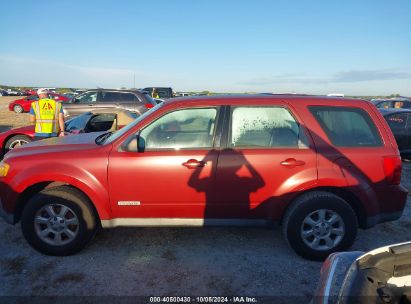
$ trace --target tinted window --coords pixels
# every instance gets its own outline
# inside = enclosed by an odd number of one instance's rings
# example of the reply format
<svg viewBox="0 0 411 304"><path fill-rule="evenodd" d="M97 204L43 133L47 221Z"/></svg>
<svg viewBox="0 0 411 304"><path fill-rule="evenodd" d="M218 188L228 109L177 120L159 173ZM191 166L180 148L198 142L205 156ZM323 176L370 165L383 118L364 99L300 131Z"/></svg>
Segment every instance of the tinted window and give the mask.
<svg viewBox="0 0 411 304"><path fill-rule="evenodd" d="M117 102L121 100L121 96L122 94L118 92L108 92L104 91L99 94L101 94L99 100L101 102Z"/></svg>
<svg viewBox="0 0 411 304"><path fill-rule="evenodd" d="M141 131L141 136L145 141L145 145L147 149L154 149L161 148L170 149L201 148L212 147L215 126L215 122L217 110L214 108L207 108L205 109L189 109L176 111L163 116L145 128Z"/></svg>
<svg viewBox="0 0 411 304"><path fill-rule="evenodd" d="M367 113L363 110L358 108L338 107L325 107L315 106L310 108L311 112L315 117L332 143L337 146L348 147L378 146L382 145L382 143L376 127Z"/></svg>
<svg viewBox="0 0 411 304"><path fill-rule="evenodd" d="M298 124L287 109L280 107L238 107L233 109L232 114L231 134L230 143L232 147L290 147L294 148L305 147L301 140L303 132L300 132L300 128Z"/></svg>
<svg viewBox="0 0 411 304"><path fill-rule="evenodd" d="M38 100L38 95L30 95L32 96L28 96L26 99L31 101L35 101Z"/></svg>
<svg viewBox="0 0 411 304"><path fill-rule="evenodd" d="M122 93L120 94L121 100L121 101L126 102L139 102L138 98L134 94L130 93Z"/></svg>
<svg viewBox="0 0 411 304"><path fill-rule="evenodd" d="M377 108L391 108L393 107L392 102L393 101L383 101L377 104L376 105Z"/></svg>
<svg viewBox="0 0 411 304"><path fill-rule="evenodd" d="M391 129L405 129L405 128L407 121L407 116L409 116L405 113L396 113L398 114L393 114L385 117L385 118L389 125Z"/></svg>

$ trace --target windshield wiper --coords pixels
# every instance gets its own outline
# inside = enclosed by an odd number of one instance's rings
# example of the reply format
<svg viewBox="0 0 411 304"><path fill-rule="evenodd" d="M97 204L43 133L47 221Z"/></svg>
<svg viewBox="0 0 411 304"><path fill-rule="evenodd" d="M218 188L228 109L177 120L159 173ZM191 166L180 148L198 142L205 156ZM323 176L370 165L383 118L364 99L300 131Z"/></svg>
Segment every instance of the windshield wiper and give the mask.
<svg viewBox="0 0 411 304"><path fill-rule="evenodd" d="M102 134L96 138L95 142L99 145L103 144L106 139L111 136L113 132L108 132L103 134Z"/></svg>

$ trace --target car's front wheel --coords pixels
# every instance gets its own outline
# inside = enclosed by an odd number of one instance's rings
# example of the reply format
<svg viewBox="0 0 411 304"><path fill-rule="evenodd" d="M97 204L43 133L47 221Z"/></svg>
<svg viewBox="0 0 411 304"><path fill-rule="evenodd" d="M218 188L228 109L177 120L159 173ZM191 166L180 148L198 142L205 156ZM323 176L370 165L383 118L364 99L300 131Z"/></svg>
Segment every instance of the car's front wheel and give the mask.
<svg viewBox="0 0 411 304"><path fill-rule="evenodd" d="M24 110L22 106L18 104L14 105L13 109L15 113L22 113Z"/></svg>
<svg viewBox="0 0 411 304"><path fill-rule="evenodd" d="M83 249L93 236L97 228L97 221L92 208L87 198L79 191L67 186L63 186L42 191L31 198L23 210L21 221L21 225L23 234L30 245L37 250L47 255L64 256L73 254Z"/></svg>
<svg viewBox="0 0 411 304"><path fill-rule="evenodd" d="M28 143L32 141L32 140L30 137L22 135L17 135L12 137L6 142L6 143L4 147L5 152L7 152L15 148L23 145Z"/></svg>
<svg viewBox="0 0 411 304"><path fill-rule="evenodd" d="M337 251L342 251L350 247L354 241L358 230L358 223L356 215L353 209L345 200L338 196L328 192L316 191L304 194L295 200L291 206L287 210L283 220L283 235L291 247L300 255L305 258L313 260L323 260L330 254Z"/></svg>

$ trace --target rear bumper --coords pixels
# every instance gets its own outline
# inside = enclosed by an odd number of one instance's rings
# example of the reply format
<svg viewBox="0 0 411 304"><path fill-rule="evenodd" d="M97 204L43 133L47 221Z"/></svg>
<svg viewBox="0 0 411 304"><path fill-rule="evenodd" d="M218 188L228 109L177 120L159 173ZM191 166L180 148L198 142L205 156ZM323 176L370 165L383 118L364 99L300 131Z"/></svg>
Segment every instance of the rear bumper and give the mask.
<svg viewBox="0 0 411 304"><path fill-rule="evenodd" d="M402 184L397 186L393 186L389 188L385 188L381 193L376 193L379 198L380 212L374 215L368 216L366 220L366 229L374 226L377 224L385 222L392 221L399 219L403 213L407 200L408 195L408 191Z"/></svg>
<svg viewBox="0 0 411 304"><path fill-rule="evenodd" d="M373 216L368 217L366 221L366 227L364 228L370 228L380 223L397 220L398 219L402 216L403 212L403 210L401 210L401 211L389 213L383 213Z"/></svg>
<svg viewBox="0 0 411 304"><path fill-rule="evenodd" d="M3 205L0 197L0 217L4 219L7 223L12 224L14 224L14 215L6 212L3 207Z"/></svg>

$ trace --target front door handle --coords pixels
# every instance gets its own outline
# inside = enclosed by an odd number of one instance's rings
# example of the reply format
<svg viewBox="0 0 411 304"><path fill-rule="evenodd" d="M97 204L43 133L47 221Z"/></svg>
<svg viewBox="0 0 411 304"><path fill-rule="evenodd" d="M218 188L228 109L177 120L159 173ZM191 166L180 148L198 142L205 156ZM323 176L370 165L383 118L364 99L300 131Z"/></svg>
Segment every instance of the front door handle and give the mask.
<svg viewBox="0 0 411 304"><path fill-rule="evenodd" d="M203 161L199 161L195 159L189 159L189 160L181 164L187 168L192 169L199 167L204 167L206 163Z"/></svg>
<svg viewBox="0 0 411 304"><path fill-rule="evenodd" d="M293 167L305 165L305 162L301 160L297 160L293 158L289 158L279 163L283 166L288 167Z"/></svg>

